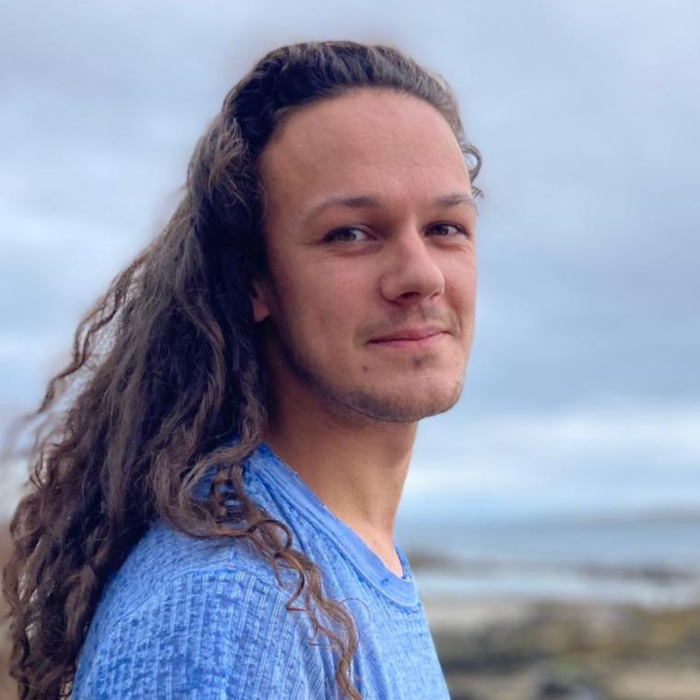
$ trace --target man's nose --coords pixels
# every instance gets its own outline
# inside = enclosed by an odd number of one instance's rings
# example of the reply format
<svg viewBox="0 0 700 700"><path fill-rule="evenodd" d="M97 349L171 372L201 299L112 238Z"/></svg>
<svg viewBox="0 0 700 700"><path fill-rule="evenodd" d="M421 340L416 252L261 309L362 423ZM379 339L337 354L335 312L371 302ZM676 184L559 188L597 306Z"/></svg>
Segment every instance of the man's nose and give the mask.
<svg viewBox="0 0 700 700"><path fill-rule="evenodd" d="M428 241L421 232L415 230L404 232L396 236L387 247L386 254L388 259L387 268L381 279L381 290L384 297L391 301L408 301L427 298L445 291L445 275L435 260Z"/></svg>

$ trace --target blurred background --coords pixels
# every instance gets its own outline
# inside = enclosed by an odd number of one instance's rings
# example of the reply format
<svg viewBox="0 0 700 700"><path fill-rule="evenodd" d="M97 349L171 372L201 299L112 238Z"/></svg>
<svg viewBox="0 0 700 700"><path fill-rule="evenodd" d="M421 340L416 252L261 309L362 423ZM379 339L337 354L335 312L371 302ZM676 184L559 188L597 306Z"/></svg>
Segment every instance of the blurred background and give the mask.
<svg viewBox="0 0 700 700"><path fill-rule="evenodd" d="M66 363L76 324L107 284L161 228L175 207L195 141L218 110L226 92L266 50L294 41L335 38L394 44L446 78L457 92L468 136L482 151L485 165L477 183L487 195L480 204L480 296L476 338L464 396L455 410L422 422L397 526L397 541L408 551L454 700L699 700L700 696L700 201L700 5L689 0L528 0L402 2L357 0L346 6L310 2L122 1L10 3L0 3L0 429L19 412L36 408L50 376ZM4 464L1 516L7 523L26 473L24 464Z"/></svg>

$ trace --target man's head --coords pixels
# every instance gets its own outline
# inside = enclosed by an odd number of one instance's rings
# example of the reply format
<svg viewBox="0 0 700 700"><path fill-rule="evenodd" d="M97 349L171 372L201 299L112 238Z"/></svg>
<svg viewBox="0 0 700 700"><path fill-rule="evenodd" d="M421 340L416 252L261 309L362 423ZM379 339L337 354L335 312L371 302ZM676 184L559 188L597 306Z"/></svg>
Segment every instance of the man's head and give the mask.
<svg viewBox="0 0 700 700"><path fill-rule="evenodd" d="M266 359L275 393L291 396L301 405L312 395L333 413L355 413L373 419L408 422L447 410L459 399L472 338L476 287L475 210L468 171L454 133L440 113L424 101L403 93L363 88L298 109L286 117L263 152L260 171L266 206L264 234L267 252L267 271L255 282L254 319L264 324Z"/></svg>
<svg viewBox="0 0 700 700"><path fill-rule="evenodd" d="M449 409L460 395L473 334L475 289L475 209L471 182L480 168L479 152L465 140L454 98L445 83L393 49L342 42L299 44L270 52L226 97L215 142L205 140L205 146L217 150L223 164L206 170L225 186L212 196L212 207L248 262L253 318L273 392L312 396L330 409L390 421L411 421ZM247 212L249 225L241 226L241 210Z"/></svg>

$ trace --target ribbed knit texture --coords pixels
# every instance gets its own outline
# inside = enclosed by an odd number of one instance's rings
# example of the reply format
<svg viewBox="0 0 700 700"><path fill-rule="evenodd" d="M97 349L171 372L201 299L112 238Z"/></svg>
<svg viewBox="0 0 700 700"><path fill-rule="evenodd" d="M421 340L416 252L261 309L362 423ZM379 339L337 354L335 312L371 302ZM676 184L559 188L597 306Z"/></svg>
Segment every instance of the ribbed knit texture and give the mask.
<svg viewBox="0 0 700 700"><path fill-rule="evenodd" d="M329 648L327 638L319 634L312 645L313 627L307 614L284 609L295 588L280 586L271 567L247 541L224 542L192 539L159 522L150 529L105 588L80 656L72 698L78 700L337 700L340 696L335 680L337 653ZM291 468L263 444L244 466L244 483L249 495L266 511L292 528L294 547L303 550L322 570L325 595L345 602L359 629L359 646L353 662L355 682L364 700L449 700L449 695L406 555L395 542L396 551L404 566L404 577L394 575L354 531L332 514ZM296 573L284 571L290 582L296 583ZM293 605L303 608L303 595ZM203 494L209 490L207 482L201 484Z"/></svg>

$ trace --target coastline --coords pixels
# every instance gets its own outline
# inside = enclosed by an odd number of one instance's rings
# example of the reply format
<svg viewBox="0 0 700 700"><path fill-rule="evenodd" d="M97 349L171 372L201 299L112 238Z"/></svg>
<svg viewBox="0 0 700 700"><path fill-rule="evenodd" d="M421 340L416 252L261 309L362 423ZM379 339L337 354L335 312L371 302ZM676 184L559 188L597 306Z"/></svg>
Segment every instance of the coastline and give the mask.
<svg viewBox="0 0 700 700"><path fill-rule="evenodd" d="M565 700L698 700L700 695L700 604L682 608L660 610L625 604L518 599L514 598L448 599L425 596L422 600L453 700L543 700L550 697Z"/></svg>

